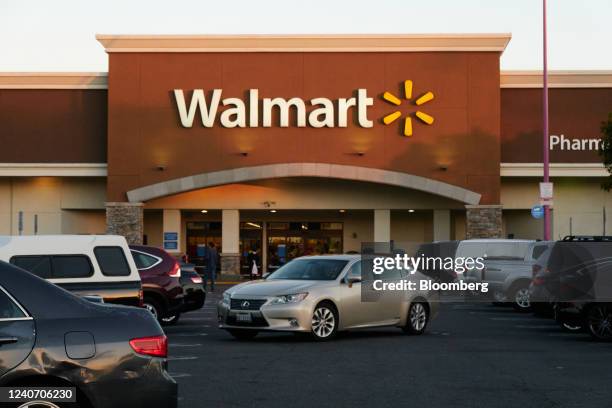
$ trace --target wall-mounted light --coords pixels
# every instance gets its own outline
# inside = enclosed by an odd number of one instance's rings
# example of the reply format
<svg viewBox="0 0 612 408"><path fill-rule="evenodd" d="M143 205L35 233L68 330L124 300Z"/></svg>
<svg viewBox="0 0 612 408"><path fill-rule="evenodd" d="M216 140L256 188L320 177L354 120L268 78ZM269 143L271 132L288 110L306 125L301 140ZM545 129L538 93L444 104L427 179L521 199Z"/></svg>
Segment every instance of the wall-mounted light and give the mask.
<svg viewBox="0 0 612 408"><path fill-rule="evenodd" d="M248 152L244 151L239 153L242 157L246 157L250 154Z"/></svg>
<svg viewBox="0 0 612 408"><path fill-rule="evenodd" d="M416 211L413 209L409 209L408 211L409 213L413 213Z"/></svg>
<svg viewBox="0 0 612 408"><path fill-rule="evenodd" d="M447 171L448 170L448 166L446 165L440 165L439 168L439 170L443 171Z"/></svg>
<svg viewBox="0 0 612 408"><path fill-rule="evenodd" d="M365 155L365 152L361 151L358 151L353 154L360 157L361 157Z"/></svg>
<svg viewBox="0 0 612 408"><path fill-rule="evenodd" d="M271 212L269 213L275 213L278 211L274 209L273 209L269 211Z"/></svg>
<svg viewBox="0 0 612 408"><path fill-rule="evenodd" d="M339 211L340 213L344 213L347 211L343 209L340 209Z"/></svg>
<svg viewBox="0 0 612 408"><path fill-rule="evenodd" d="M200 213L204 214L208 213L208 210L204 209L200 211L202 212Z"/></svg>
<svg viewBox="0 0 612 408"><path fill-rule="evenodd" d="M160 164L156 166L156 170L160 171L164 171L166 169L166 165L162 164Z"/></svg>

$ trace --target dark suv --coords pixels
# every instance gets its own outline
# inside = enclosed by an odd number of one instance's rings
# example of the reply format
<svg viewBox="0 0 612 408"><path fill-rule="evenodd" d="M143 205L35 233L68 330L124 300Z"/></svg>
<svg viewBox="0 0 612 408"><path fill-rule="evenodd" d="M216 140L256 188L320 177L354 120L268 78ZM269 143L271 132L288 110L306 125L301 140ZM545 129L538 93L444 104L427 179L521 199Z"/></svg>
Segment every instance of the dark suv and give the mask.
<svg viewBox="0 0 612 408"><path fill-rule="evenodd" d="M535 288L541 288L540 292L545 293L547 298L552 302L556 320L565 327L576 330L585 329L596 339L608 341L612 341L612 237L606 236L567 236L561 241L556 242L546 255L544 262L535 274L532 284Z"/></svg>
<svg viewBox="0 0 612 408"><path fill-rule="evenodd" d="M150 246L130 245L130 249L141 277L143 292L143 306L147 309L157 318L160 323L165 324L164 318L179 315L183 308L184 298L184 293L180 281L181 271L179 262L172 256L162 249Z"/></svg>

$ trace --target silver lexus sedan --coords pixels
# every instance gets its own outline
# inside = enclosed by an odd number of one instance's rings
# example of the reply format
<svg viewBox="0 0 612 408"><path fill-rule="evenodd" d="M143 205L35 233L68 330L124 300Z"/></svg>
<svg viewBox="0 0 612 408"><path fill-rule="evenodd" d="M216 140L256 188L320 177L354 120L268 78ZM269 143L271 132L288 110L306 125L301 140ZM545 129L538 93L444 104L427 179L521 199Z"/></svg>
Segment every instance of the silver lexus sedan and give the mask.
<svg viewBox="0 0 612 408"><path fill-rule="evenodd" d="M405 290L370 292L369 301L362 301L362 285L369 285L365 290L370 290L373 282L362 282L361 268L362 264L360 255L328 255L302 257L293 260L262 280L246 282L232 287L223 293L223 298L218 304L218 315L219 327L226 330L238 339L252 339L260 331L282 331L311 334L315 340L327 340L333 338L339 331L351 329L390 326L395 326L410 334L423 334L430 319L437 314L438 304L433 297L438 294L414 290ZM382 280L391 281L428 279L418 273L407 276L401 271L392 272Z"/></svg>

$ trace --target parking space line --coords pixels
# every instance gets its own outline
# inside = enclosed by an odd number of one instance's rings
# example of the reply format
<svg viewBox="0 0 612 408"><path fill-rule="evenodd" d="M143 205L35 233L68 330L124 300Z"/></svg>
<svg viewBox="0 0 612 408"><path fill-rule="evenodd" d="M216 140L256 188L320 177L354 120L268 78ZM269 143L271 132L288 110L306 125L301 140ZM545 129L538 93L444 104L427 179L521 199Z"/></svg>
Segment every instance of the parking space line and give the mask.
<svg viewBox="0 0 612 408"><path fill-rule="evenodd" d="M548 325L517 325L513 326L516 328L523 329L545 329L558 328L560 327L556 324L550 324Z"/></svg>
<svg viewBox="0 0 612 408"><path fill-rule="evenodd" d="M550 319L544 319L532 317L491 317L488 319L496 321L527 321L534 322L539 320L540 321L545 321Z"/></svg>
<svg viewBox="0 0 612 408"><path fill-rule="evenodd" d="M192 360L196 360L200 358L196 356L178 356L176 357L168 357L167 360L170 361L181 361Z"/></svg>
<svg viewBox="0 0 612 408"><path fill-rule="evenodd" d="M191 377L192 375L188 373L169 373L171 377L177 379L175 378L180 378Z"/></svg>

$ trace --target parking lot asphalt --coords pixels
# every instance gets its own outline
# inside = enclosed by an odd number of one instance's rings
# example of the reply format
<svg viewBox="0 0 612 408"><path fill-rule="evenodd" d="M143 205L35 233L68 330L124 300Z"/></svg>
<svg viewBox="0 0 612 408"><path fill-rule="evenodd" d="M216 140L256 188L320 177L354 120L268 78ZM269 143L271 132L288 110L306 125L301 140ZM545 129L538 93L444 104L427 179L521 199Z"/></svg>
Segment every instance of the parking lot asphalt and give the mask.
<svg viewBox="0 0 612 408"><path fill-rule="evenodd" d="M512 309L483 303L478 304L456 303L442 305L438 318L431 323L426 334L416 337L403 334L396 328L371 329L346 333L331 342L317 343L289 334L261 334L252 341L238 341L217 327L215 306L221 295L222 287L209 295L203 309L183 315L176 326L165 328L169 339L169 370L179 384L179 408L211 407L340 407L357 406L446 407L606 407L612 404L612 344L593 342L588 334L566 333L551 320L518 313Z"/></svg>

